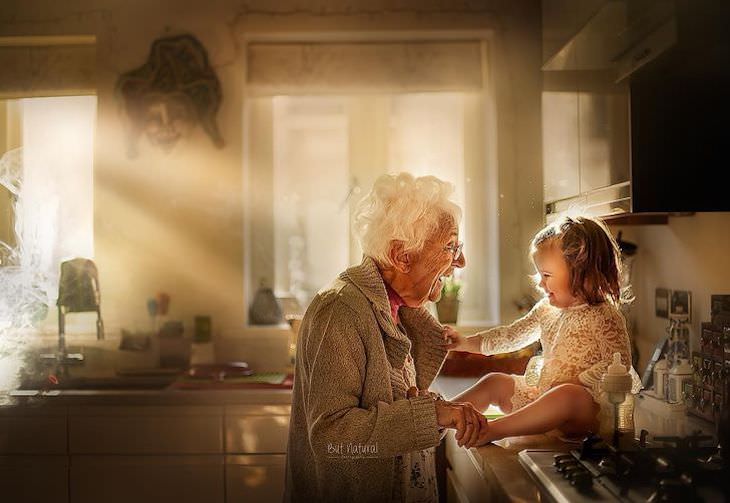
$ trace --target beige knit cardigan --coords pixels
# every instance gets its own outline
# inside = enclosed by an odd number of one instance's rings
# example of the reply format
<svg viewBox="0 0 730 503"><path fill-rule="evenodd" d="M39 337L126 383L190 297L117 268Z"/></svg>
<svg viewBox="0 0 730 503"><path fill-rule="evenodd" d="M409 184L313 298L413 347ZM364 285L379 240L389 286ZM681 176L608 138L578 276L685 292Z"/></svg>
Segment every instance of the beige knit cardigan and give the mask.
<svg viewBox="0 0 730 503"><path fill-rule="evenodd" d="M318 293L308 308L303 320L298 341L286 473L285 501L379 501L401 501L403 476L396 463L396 457L435 446L440 440L434 401L429 397L406 398L407 387L403 375L404 363L409 352L414 360L418 389L428 389L444 362L446 351L441 344L442 326L424 309L400 308L400 319L406 334L397 329L390 315L390 306L383 281L374 261L366 257L360 265L349 268L331 285Z"/></svg>

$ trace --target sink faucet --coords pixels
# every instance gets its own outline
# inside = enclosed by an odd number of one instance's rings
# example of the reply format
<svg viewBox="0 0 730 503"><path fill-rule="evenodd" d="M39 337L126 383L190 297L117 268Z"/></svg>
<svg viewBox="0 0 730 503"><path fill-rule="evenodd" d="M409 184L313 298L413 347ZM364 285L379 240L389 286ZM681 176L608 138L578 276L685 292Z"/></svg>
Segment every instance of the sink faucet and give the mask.
<svg viewBox="0 0 730 503"><path fill-rule="evenodd" d="M43 360L55 360L62 363L82 363L84 358L82 354L76 353L68 353L66 346L66 336L65 318L67 313L76 312L97 312L96 326L97 332L97 340L104 340L104 329L100 309L100 294L97 267L91 259L76 258L61 263L61 272L59 282L59 291L57 303L58 311L59 338L58 343L58 354L42 355Z"/></svg>

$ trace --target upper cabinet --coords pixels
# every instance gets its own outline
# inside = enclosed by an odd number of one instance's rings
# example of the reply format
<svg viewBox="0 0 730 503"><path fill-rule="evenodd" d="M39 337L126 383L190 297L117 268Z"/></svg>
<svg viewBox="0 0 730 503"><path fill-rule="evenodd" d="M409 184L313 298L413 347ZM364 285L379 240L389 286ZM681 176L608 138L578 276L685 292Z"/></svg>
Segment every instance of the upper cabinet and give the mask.
<svg viewBox="0 0 730 503"><path fill-rule="evenodd" d="M577 207L581 212L600 216L730 210L730 200L716 181L718 167L727 164L722 156L727 144L725 120L730 112L728 86L730 82L730 40L724 27L730 26L730 3L707 0L614 0L593 1L543 0L543 44L544 52L542 101L544 196L548 221L564 211Z"/></svg>
<svg viewBox="0 0 730 503"><path fill-rule="evenodd" d="M630 211L629 202L626 196L616 197L622 193L627 193L630 181L629 125L629 98L627 86L607 82L602 74L596 72L589 74L559 75L566 78L552 78L556 75L546 75L542 101L544 196L549 216L561 211L568 205L580 204L604 215Z"/></svg>

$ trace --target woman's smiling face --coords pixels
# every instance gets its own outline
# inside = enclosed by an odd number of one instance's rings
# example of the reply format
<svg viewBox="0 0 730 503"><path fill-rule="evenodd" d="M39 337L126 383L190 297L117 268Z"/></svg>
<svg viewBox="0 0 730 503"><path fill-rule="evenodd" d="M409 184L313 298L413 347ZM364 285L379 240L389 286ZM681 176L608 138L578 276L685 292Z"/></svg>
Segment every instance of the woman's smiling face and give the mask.
<svg viewBox="0 0 730 503"><path fill-rule="evenodd" d="M533 257L536 269L540 277L539 287L545 292L551 305L555 307L562 308L569 307L580 303L580 300L575 297L570 286L570 270L558 243L546 243L537 250Z"/></svg>
<svg viewBox="0 0 730 503"><path fill-rule="evenodd" d="M455 268L464 268L466 261L462 252L456 260L452 250L458 246L458 228L451 218L445 220L445 224L431 239L427 240L421 252L413 257L410 270L407 275L411 286L402 298L409 307L418 307L429 301L436 302L441 298L442 278L446 276L450 276Z"/></svg>

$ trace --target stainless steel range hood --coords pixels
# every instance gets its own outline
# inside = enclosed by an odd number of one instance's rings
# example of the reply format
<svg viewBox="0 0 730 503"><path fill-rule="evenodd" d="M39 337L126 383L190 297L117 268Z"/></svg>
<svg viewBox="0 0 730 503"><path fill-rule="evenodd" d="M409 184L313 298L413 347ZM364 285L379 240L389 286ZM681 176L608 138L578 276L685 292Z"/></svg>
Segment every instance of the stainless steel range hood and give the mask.
<svg viewBox="0 0 730 503"><path fill-rule="evenodd" d="M615 80L620 81L642 66L655 58L675 43L677 39L674 2L670 0L607 0L577 33L564 44L543 66L543 70L550 71L575 70L611 70L615 72Z"/></svg>

